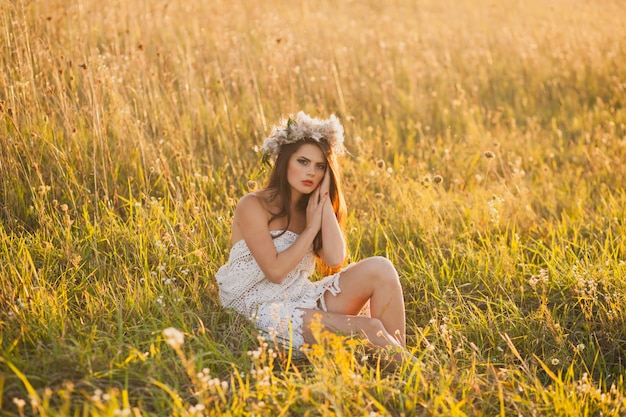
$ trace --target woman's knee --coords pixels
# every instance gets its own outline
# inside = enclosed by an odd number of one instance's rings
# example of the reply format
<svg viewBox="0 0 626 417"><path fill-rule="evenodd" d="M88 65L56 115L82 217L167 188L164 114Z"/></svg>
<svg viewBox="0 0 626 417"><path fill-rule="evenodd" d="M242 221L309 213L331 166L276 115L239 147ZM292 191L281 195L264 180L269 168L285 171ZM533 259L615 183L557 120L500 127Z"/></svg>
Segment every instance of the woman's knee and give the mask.
<svg viewBox="0 0 626 417"><path fill-rule="evenodd" d="M376 335L381 331L385 331L385 328L381 320L377 318L365 317L357 317L358 322L357 327L367 335L371 336Z"/></svg>
<svg viewBox="0 0 626 417"><path fill-rule="evenodd" d="M387 258L380 256L375 256L367 259L363 262L367 262L368 270L379 279L382 279L387 281L396 282L398 281L398 274L394 266Z"/></svg>

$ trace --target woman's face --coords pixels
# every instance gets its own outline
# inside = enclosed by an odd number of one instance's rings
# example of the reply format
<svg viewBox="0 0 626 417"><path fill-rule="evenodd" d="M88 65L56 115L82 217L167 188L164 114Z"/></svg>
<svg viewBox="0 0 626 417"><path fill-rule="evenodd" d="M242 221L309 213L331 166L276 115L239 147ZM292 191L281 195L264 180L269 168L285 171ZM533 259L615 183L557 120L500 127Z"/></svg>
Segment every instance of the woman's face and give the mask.
<svg viewBox="0 0 626 417"><path fill-rule="evenodd" d="M314 191L323 178L325 174L327 166L327 161L322 151L318 146L309 143L305 143L296 150L290 157L287 170L288 181L293 191L295 191L300 194L309 194Z"/></svg>

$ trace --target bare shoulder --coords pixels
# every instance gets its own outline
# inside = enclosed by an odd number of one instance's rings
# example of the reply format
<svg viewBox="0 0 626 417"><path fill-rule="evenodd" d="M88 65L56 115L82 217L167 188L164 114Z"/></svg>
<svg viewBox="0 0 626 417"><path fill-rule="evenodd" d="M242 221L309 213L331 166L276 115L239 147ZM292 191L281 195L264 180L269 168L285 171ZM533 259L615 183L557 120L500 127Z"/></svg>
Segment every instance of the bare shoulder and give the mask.
<svg viewBox="0 0 626 417"><path fill-rule="evenodd" d="M261 192L254 192L244 195L239 201L235 209L232 227L232 235L231 239L233 244L238 241L244 238L244 231L249 231L262 229L266 228L271 214L268 212L266 200Z"/></svg>
<svg viewBox="0 0 626 417"><path fill-rule="evenodd" d="M258 192L253 192L245 195L240 199L236 207L235 212L235 217L242 216L251 215L249 214L256 215L263 214L267 213L265 198Z"/></svg>

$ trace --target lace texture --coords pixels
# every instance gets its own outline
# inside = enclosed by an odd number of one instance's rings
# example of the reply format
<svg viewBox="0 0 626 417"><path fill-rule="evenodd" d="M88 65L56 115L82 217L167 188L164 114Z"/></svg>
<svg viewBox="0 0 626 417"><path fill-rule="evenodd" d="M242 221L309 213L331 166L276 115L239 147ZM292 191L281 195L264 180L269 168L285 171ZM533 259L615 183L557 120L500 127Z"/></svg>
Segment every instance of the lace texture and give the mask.
<svg viewBox="0 0 626 417"><path fill-rule="evenodd" d="M278 340L287 345L291 344L294 349L300 349L305 342L302 335L303 313L302 308L326 310L324 295L327 291L334 295L340 294L339 280L340 272L313 283L309 278L315 270L315 258L311 249L279 285L266 278L251 253L245 241L241 240L233 245L229 257L228 263L221 267L216 274L221 304L225 307L233 308L254 322L258 328L271 336L276 336ZM292 245L299 235L291 231L287 231L273 240L277 251L282 252ZM279 235L280 231L270 231L273 236Z"/></svg>

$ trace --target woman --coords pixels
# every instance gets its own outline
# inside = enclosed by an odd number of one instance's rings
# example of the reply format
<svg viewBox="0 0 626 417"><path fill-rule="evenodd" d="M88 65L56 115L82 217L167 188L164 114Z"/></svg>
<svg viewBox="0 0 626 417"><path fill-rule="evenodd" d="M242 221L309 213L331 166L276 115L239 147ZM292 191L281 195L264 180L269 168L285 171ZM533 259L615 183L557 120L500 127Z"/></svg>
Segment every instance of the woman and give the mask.
<svg viewBox="0 0 626 417"><path fill-rule="evenodd" d="M244 195L236 207L232 225L231 250L228 262L216 274L222 306L233 308L247 316L262 330L298 350L305 343L316 343L310 324L319 321L325 330L364 337L377 347L405 347L405 313L402 289L395 268L386 258L372 257L351 265L316 282L309 281L317 260L323 271L335 271L345 263L346 249L342 225L345 220L345 206L342 194L337 156L343 155L343 127L334 115L324 121L299 112L295 120L290 119L275 127L263 145L264 157L275 162L267 188ZM357 315L369 300L371 317Z"/></svg>

